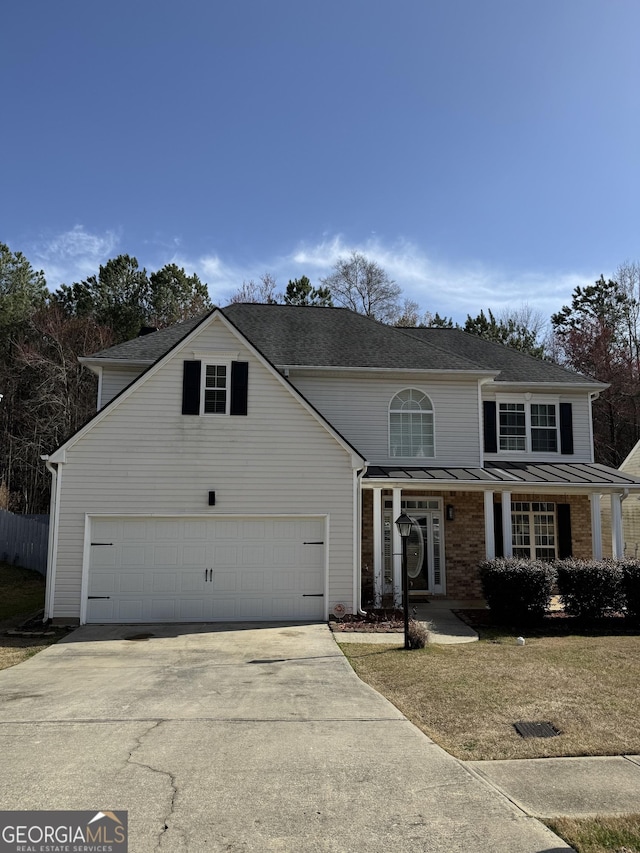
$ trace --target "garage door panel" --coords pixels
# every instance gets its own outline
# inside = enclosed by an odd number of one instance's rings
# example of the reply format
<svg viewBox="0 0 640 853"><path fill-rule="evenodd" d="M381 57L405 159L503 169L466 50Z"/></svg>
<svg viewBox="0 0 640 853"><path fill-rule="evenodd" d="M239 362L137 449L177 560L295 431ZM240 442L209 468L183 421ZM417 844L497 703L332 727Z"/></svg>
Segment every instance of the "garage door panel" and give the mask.
<svg viewBox="0 0 640 853"><path fill-rule="evenodd" d="M203 593L205 585L204 570L199 569L194 571L190 570L183 570L178 576L180 587L179 589L181 593L195 593L193 592Z"/></svg>
<svg viewBox="0 0 640 853"><path fill-rule="evenodd" d="M242 592L263 592L267 586L270 590L270 584L265 584L265 572L251 572L243 571L241 575L240 584L240 588Z"/></svg>
<svg viewBox="0 0 640 853"><path fill-rule="evenodd" d="M240 619L255 620L259 620L271 618L271 613L265 614L263 598L257 598L243 597L236 602L236 610Z"/></svg>
<svg viewBox="0 0 640 853"><path fill-rule="evenodd" d="M270 562L270 558L264 546L260 544L254 545L242 545L240 554L241 564L243 566L260 567Z"/></svg>
<svg viewBox="0 0 640 853"><path fill-rule="evenodd" d="M143 519L94 519L91 528L92 541L108 542L113 544L91 548L88 595L108 597L88 600L87 619L91 622L125 622L299 619L321 619L324 611L322 596L314 597L324 589L325 545L308 546L305 542L322 542L325 537L323 520L292 518L198 519L156 518Z"/></svg>
<svg viewBox="0 0 640 853"><path fill-rule="evenodd" d="M263 542L267 535L266 526L265 522L260 522L253 520L241 524L241 529L239 533L240 538L244 540L255 539Z"/></svg>
<svg viewBox="0 0 640 853"><path fill-rule="evenodd" d="M139 598L130 600L126 599L117 602L117 607L114 607L114 611L118 616L112 621L125 622L138 622L145 621L144 610L144 599Z"/></svg>
<svg viewBox="0 0 640 853"><path fill-rule="evenodd" d="M188 542L183 545L182 550L182 558L181 562L183 566L204 566L207 561L207 544L195 545Z"/></svg>
<svg viewBox="0 0 640 853"><path fill-rule="evenodd" d="M139 595L145 593L145 573L141 571L135 571L118 574L118 592L121 593L126 594L130 593Z"/></svg>
<svg viewBox="0 0 640 853"><path fill-rule="evenodd" d="M92 573L92 581L89 594L97 596L106 595L112 595L119 592L119 579L121 575L113 571L95 570Z"/></svg>
<svg viewBox="0 0 640 853"><path fill-rule="evenodd" d="M91 561L93 569L110 568L114 568L116 565L116 560L118 556L118 550L111 545L105 546L91 545Z"/></svg>
<svg viewBox="0 0 640 853"><path fill-rule="evenodd" d="M212 563L216 566L236 566L238 559L238 548L236 545L222 544L224 545L216 544L213 547Z"/></svg>
<svg viewBox="0 0 640 853"><path fill-rule="evenodd" d="M226 620L233 621L241 618L237 612L235 598L228 599L222 598L216 598L211 603L211 620L218 621Z"/></svg>
<svg viewBox="0 0 640 853"><path fill-rule="evenodd" d="M209 612L208 603L201 598L182 598L177 601L178 621L207 621L211 618Z"/></svg>
<svg viewBox="0 0 640 853"><path fill-rule="evenodd" d="M147 562L145 545L132 545L128 544L123 546L119 549L111 547L114 556L120 555L120 561L123 566L132 567L145 566Z"/></svg>
<svg viewBox="0 0 640 853"><path fill-rule="evenodd" d="M236 572L222 572L214 570L211 584L215 593L234 593L238 590L239 576Z"/></svg>
<svg viewBox="0 0 640 853"><path fill-rule="evenodd" d="M154 551L153 562L156 567L166 567L175 569L179 565L178 552L178 548L176 544L166 545L154 546Z"/></svg>
<svg viewBox="0 0 640 853"><path fill-rule="evenodd" d="M160 572L154 571L151 575L151 593L176 593L178 590L178 579L176 573L172 572Z"/></svg>
<svg viewBox="0 0 640 853"><path fill-rule="evenodd" d="M153 533L156 540L166 540L175 541L180 539L184 536L183 527L184 522L180 520L163 519L159 525L152 525Z"/></svg>

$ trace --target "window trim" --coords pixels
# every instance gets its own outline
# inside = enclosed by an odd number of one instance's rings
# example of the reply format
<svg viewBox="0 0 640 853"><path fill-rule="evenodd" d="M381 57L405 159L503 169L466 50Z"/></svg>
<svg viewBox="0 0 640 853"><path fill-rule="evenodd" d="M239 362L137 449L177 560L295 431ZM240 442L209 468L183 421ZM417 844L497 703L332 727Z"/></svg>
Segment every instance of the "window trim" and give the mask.
<svg viewBox="0 0 640 853"><path fill-rule="evenodd" d="M209 417L224 417L229 416L230 411L231 381L231 361L227 361L223 359L214 359L202 359L200 395L200 416ZM225 367L225 412L205 412L205 393L207 389L206 383L207 367Z"/></svg>
<svg viewBox="0 0 640 853"><path fill-rule="evenodd" d="M528 548L529 553L526 557L521 555L519 559L534 560L539 559L548 562L558 559L559 547L558 503L551 501L523 501L511 500L511 543L514 556L516 551ZM551 515L553 520L553 536L554 542L553 546L545 545L537 546L535 540L536 532L535 521L536 515ZM528 546L516 545L515 541L514 520L517 515L527 516L528 520L530 542ZM537 557L537 547L555 551L552 557ZM554 509L534 509L535 504L542 504L551 505ZM517 504L529 505L527 510L515 508Z"/></svg>
<svg viewBox="0 0 640 853"><path fill-rule="evenodd" d="M436 459L436 446L435 409L432 398L427 392L420 388L415 386L406 386L394 392L389 402L388 407L387 428L388 426L388 453L390 459ZM422 456L413 455L409 456L399 454L395 455L392 452L391 417L392 414L399 414L400 410L392 411L392 404L395 399L405 391L414 391L420 393L429 403L431 409L421 409L421 414L429 414L431 417L431 430L432 436L431 447L432 453Z"/></svg>
<svg viewBox="0 0 640 853"><path fill-rule="evenodd" d="M497 454L533 455L543 457L550 455L556 456L561 454L562 450L560 422L560 397L547 395L540 396L527 393L523 395L496 395L496 434ZM501 439L506 436L502 436L500 419L501 405L517 403L524 405L525 425L525 446L524 450L506 449L501 448ZM553 406L555 411L556 450L534 450L532 445L533 429L551 429L543 427L532 427L531 407L535 405L542 405Z"/></svg>

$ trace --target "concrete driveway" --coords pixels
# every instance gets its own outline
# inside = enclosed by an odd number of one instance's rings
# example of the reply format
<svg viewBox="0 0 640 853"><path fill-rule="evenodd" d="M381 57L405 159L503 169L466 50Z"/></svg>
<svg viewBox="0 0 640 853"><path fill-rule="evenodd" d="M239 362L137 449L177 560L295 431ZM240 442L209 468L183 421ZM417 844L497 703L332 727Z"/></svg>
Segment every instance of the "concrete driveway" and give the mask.
<svg viewBox="0 0 640 853"><path fill-rule="evenodd" d="M76 630L65 641L0 674L0 753L2 757L0 809L52 809L129 810L130 853L201 851L281 851L285 853L403 851L542 853L571 850L544 826L522 812L468 768L433 744L387 701L355 676L325 625L254 625L89 626ZM124 639L151 633L148 639Z"/></svg>

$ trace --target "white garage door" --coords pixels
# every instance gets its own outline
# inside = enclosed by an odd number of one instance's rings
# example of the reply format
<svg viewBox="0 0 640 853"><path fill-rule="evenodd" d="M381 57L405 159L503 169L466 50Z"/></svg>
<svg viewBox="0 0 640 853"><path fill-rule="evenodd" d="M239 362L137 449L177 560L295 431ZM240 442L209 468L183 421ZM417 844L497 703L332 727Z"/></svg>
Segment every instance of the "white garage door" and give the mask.
<svg viewBox="0 0 640 853"><path fill-rule="evenodd" d="M317 620L324 618L325 520L284 517L256 518L155 518L92 518L88 587L87 621L100 623L217 621L232 620Z"/></svg>

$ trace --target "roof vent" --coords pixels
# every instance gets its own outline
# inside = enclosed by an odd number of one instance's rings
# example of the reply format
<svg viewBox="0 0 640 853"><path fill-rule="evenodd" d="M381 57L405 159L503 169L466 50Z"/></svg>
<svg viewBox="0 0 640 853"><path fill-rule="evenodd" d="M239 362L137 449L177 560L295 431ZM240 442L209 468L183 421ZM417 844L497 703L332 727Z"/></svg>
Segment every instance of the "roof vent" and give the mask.
<svg viewBox="0 0 640 853"><path fill-rule="evenodd" d="M144 336L151 333L158 331L159 330L155 327L149 326L141 326L140 330L137 336L140 337Z"/></svg>

